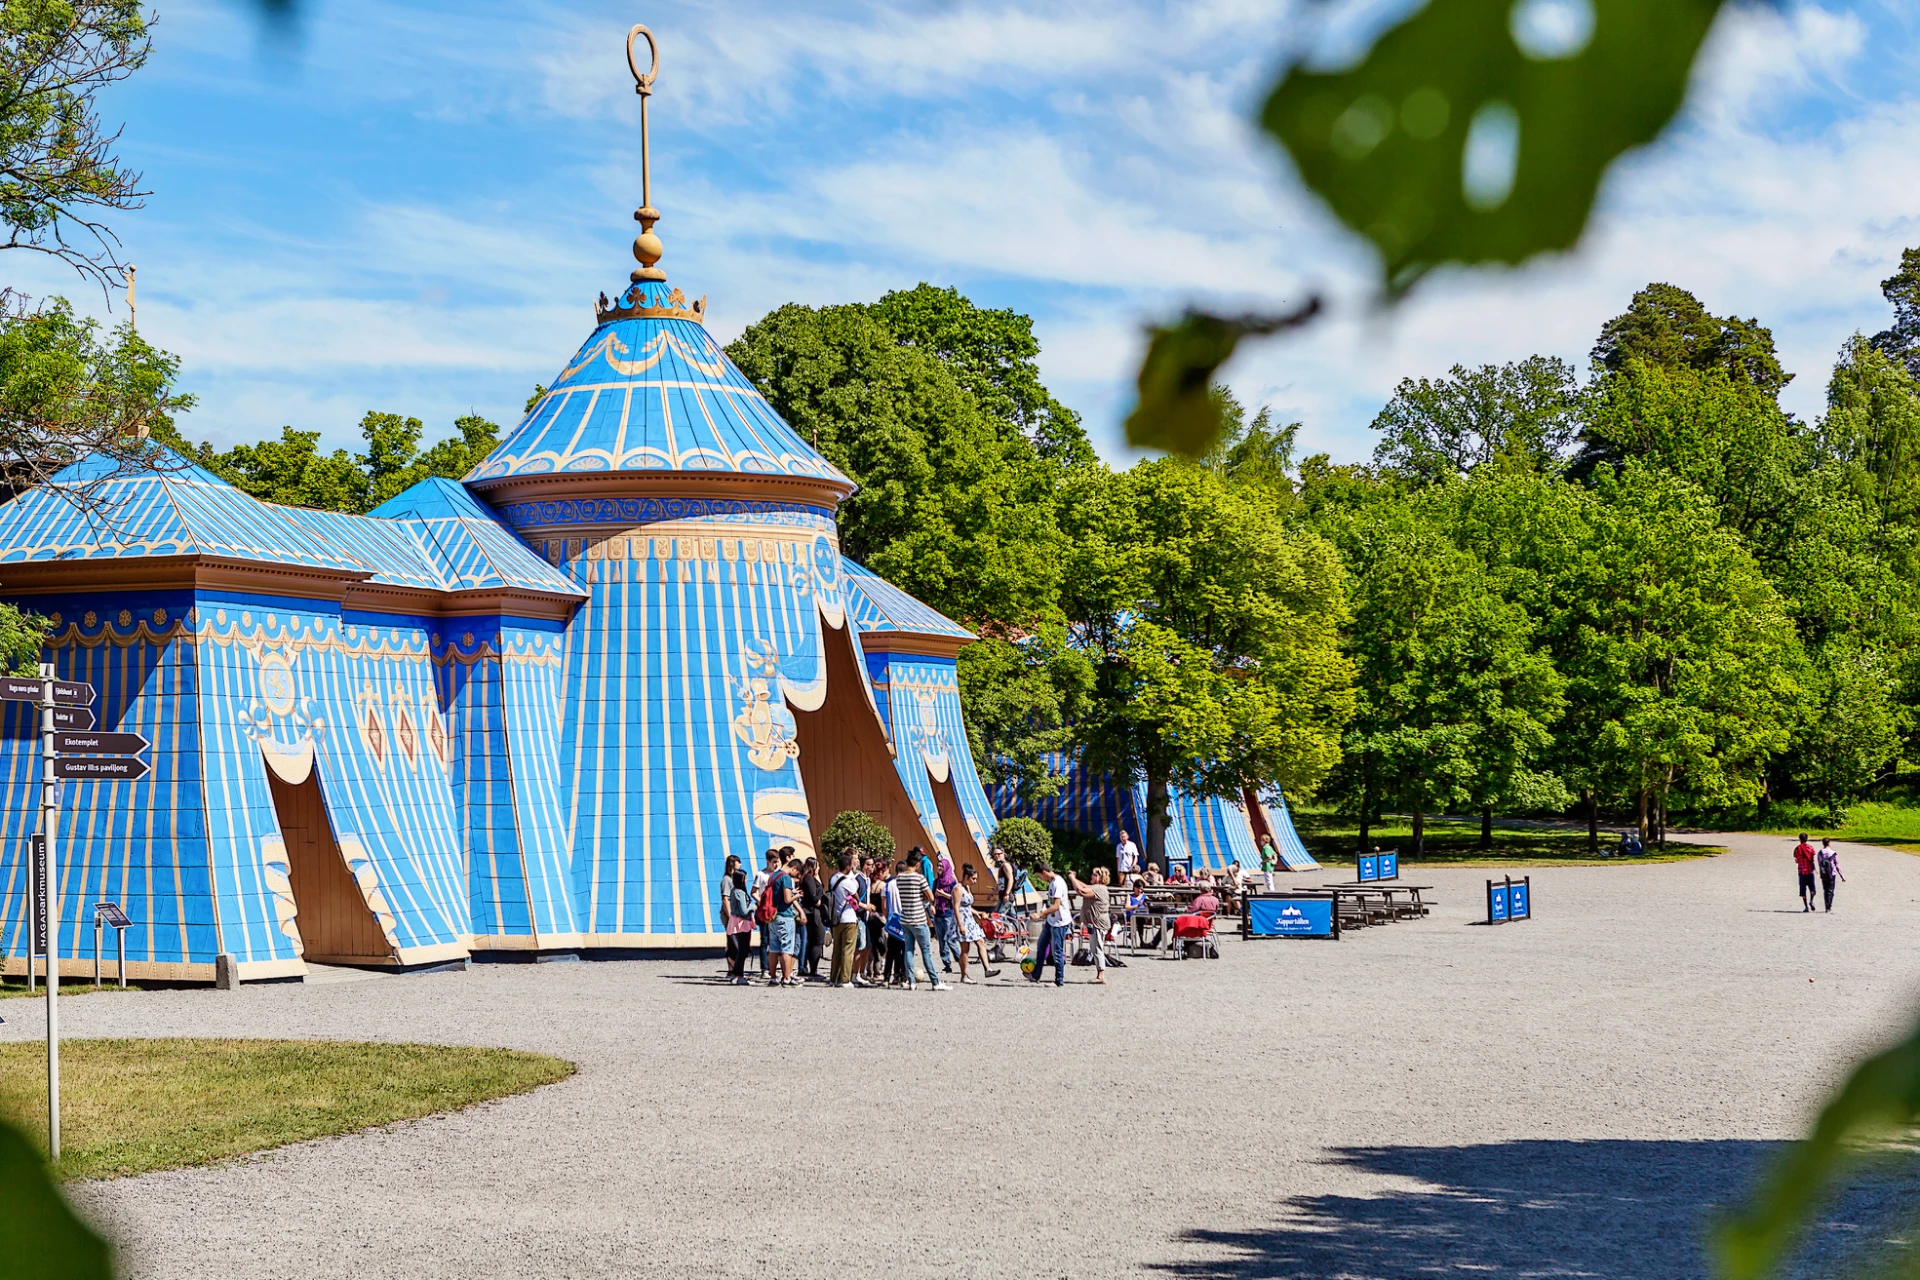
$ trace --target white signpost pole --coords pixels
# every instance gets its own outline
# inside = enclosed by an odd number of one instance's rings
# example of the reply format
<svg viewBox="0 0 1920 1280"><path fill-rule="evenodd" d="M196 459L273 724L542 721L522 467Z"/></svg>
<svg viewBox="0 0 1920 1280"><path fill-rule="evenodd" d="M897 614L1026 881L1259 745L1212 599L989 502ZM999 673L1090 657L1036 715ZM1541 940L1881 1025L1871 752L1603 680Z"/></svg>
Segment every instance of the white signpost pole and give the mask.
<svg viewBox="0 0 1920 1280"><path fill-rule="evenodd" d="M42 663L39 672L42 682L42 698L39 704L42 734L43 764L41 826L47 893L46 1031L47 1039L49 1143L49 1157L56 1164L60 1157L60 1093L58 991L60 978L59 925L60 886L56 839L58 792L54 713L54 665Z"/></svg>

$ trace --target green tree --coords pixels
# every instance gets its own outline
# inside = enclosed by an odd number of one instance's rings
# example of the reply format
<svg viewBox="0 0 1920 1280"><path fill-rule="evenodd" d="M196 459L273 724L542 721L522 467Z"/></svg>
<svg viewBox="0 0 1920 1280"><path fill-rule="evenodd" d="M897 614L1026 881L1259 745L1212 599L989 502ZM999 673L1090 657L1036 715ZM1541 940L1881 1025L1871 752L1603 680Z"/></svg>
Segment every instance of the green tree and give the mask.
<svg viewBox="0 0 1920 1280"><path fill-rule="evenodd" d="M837 813L817 842L817 850L827 865L836 867L841 853L852 852L858 857L868 856L892 859L897 851L892 834L889 829L865 811L851 810Z"/></svg>
<svg viewBox="0 0 1920 1280"><path fill-rule="evenodd" d="M1339 648L1344 576L1334 549L1320 537L1274 520L1266 508L1203 467L1167 460L1142 463L1120 476L1090 469L1068 480L1065 525L1073 541L1061 595L1073 641L1093 665L1094 683L1088 710L1075 729L1087 768L1147 787L1147 855L1162 858L1170 786L1177 785L1192 794L1237 796L1243 786L1276 784L1307 797L1339 757L1339 734L1352 709L1352 670Z"/></svg>
<svg viewBox="0 0 1920 1280"><path fill-rule="evenodd" d="M1912 711L1897 700L1899 680L1877 652L1843 638L1819 651L1810 676L1811 691L1809 714L1796 735L1790 757L1791 777L1804 794L1823 803L1835 824L1844 822L1847 808L1858 800L1894 760L1913 721Z"/></svg>
<svg viewBox="0 0 1920 1280"><path fill-rule="evenodd" d="M1014 310L979 308L956 290L923 283L910 290L889 292L870 308L871 314L891 331L899 342L931 353L944 364L985 413L1028 438L1041 455L1071 466L1086 465L1098 461L1077 414L1054 398L1040 381L1037 359L1040 349L1031 318Z"/></svg>
<svg viewBox="0 0 1920 1280"><path fill-rule="evenodd" d="M1605 323L1590 356L1597 372L1620 373L1633 361L1665 369L1717 370L1773 396L1793 377L1779 365L1771 332L1755 320L1713 316L1693 294L1672 284L1654 283L1634 294L1628 310Z"/></svg>
<svg viewBox="0 0 1920 1280"><path fill-rule="evenodd" d="M57 471L86 455L102 455L122 468L151 467L158 454L144 443L150 435L164 442L177 439L172 417L192 406L194 398L173 391L178 359L151 346L127 324L104 335L96 321L78 318L67 301L57 298L40 307L0 306L0 468L15 492L48 482ZM84 501L84 488L67 490L73 500Z"/></svg>
<svg viewBox="0 0 1920 1280"><path fill-rule="evenodd" d="M936 351L904 343L868 306L850 305L815 309L789 304L759 320L728 348L728 354L796 430L861 486L840 508L841 543L847 553L941 611L975 626L996 623L1022 628L1050 615L1056 601L1063 545L1056 518L1059 464L1041 455L1031 439L985 410Z"/></svg>
<svg viewBox="0 0 1920 1280"><path fill-rule="evenodd" d="M10 234L2 247L50 254L104 285L120 279L116 235L100 219L103 213L140 207L139 176L124 167L113 152L120 134L103 126L95 110L94 97L105 86L125 79L144 64L150 50L147 15L136 0L0 0L0 219Z"/></svg>
<svg viewBox="0 0 1920 1280"><path fill-rule="evenodd" d="M1084 714L1094 679L1087 657L1069 644L1065 624L1053 620L1016 639L986 636L963 649L958 660L958 679L971 753L984 783L990 788L1009 784L1023 800L1039 800L1057 792L1067 776L1049 767L1049 759L1072 748L1074 723Z"/></svg>
<svg viewBox="0 0 1920 1280"><path fill-rule="evenodd" d="M1556 603L1547 640L1568 685L1570 750L1586 752L1610 797L1631 801L1641 828L1663 836L1671 798L1677 794L1699 807L1749 803L1758 797L1768 763L1786 749L1801 713L1805 660L1798 637L1781 599L1736 533L1719 522L1697 488L1670 474L1633 464L1600 476L1559 549L1564 554L1552 568Z"/></svg>
<svg viewBox="0 0 1920 1280"><path fill-rule="evenodd" d="M1471 370L1456 364L1445 379L1404 379L1371 426L1382 435L1374 454L1375 465L1396 470L1420 485L1454 479L1486 464L1516 465L1537 470L1555 470L1579 431L1579 390L1573 368L1559 358L1535 356L1501 366L1487 365Z"/></svg>
<svg viewBox="0 0 1920 1280"><path fill-rule="evenodd" d="M1265 498L1288 507L1294 495L1292 469L1300 422L1275 426L1270 406L1263 406L1249 420L1243 406L1228 388L1216 386L1213 391L1225 426L1219 441L1199 459L1201 464L1235 484L1258 489Z"/></svg>
<svg viewBox="0 0 1920 1280"><path fill-rule="evenodd" d="M1553 745L1552 729L1564 710L1563 681L1549 657L1535 645L1534 623L1524 606L1502 597L1495 575L1450 537L1452 510L1446 494L1426 494L1412 500L1372 505L1342 529L1341 546L1353 578L1348 646L1358 671L1357 713L1348 728L1338 790L1361 817L1362 846L1371 814L1390 804L1413 814L1413 855L1422 853L1425 816L1469 804L1483 813L1483 843L1491 844L1491 814L1497 808L1559 808L1568 798L1560 780L1537 766Z"/></svg>
<svg viewBox="0 0 1920 1280"><path fill-rule="evenodd" d="M262 501L325 510L360 512L367 509L368 482L359 462L343 448L323 455L318 448L320 433L285 426L280 439L233 447L223 453L202 455L211 470Z"/></svg>
<svg viewBox="0 0 1920 1280"><path fill-rule="evenodd" d="M1882 524L1910 524L1920 519L1920 382L1875 340L1872 344L1856 333L1843 349L1829 382L1826 411L1815 432L1813 446L1820 461L1844 468L1859 494L1873 505Z"/></svg>
<svg viewBox="0 0 1920 1280"><path fill-rule="evenodd" d="M990 846L1004 849L1016 867L1030 870L1041 862L1050 860L1054 849L1054 836L1042 825L1033 819L1016 817L1003 820L996 827L989 841Z"/></svg>
<svg viewBox="0 0 1920 1280"><path fill-rule="evenodd" d="M1881 282L1882 294L1895 309L1894 324L1874 336L1872 343L1876 349L1902 365L1913 378L1920 380L1920 247L1904 249L1898 271Z"/></svg>
<svg viewBox="0 0 1920 1280"><path fill-rule="evenodd" d="M1728 525L1767 552L1780 546L1799 482L1810 462L1806 437L1778 405L1771 392L1731 375L1724 368L1650 363L1635 356L1596 385L1583 429L1583 462L1590 477L1598 466L1615 467L1635 459L1686 480L1709 496Z"/></svg>

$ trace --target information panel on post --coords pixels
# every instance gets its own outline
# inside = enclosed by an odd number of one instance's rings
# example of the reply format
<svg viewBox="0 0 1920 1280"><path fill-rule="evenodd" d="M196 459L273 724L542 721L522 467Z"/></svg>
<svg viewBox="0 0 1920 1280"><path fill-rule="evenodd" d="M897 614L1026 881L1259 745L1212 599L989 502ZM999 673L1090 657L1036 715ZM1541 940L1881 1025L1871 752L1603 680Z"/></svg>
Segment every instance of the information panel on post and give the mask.
<svg viewBox="0 0 1920 1280"><path fill-rule="evenodd" d="M1507 877L1499 881L1487 880L1487 924L1495 924L1530 918L1530 876L1517 881Z"/></svg>

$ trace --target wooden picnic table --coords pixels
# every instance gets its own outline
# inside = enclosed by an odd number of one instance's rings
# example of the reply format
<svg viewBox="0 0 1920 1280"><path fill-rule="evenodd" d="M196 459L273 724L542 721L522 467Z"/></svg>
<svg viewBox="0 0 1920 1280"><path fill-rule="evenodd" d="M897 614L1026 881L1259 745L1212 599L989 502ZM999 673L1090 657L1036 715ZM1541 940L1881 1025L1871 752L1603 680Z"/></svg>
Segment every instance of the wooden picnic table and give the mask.
<svg viewBox="0 0 1920 1280"><path fill-rule="evenodd" d="M1348 882L1322 886L1338 894L1348 894L1363 902L1367 895L1381 896L1388 919L1417 918L1425 916L1428 912L1427 904L1421 895L1435 886L1395 883ZM1394 902L1395 894L1407 894L1409 901L1403 905Z"/></svg>

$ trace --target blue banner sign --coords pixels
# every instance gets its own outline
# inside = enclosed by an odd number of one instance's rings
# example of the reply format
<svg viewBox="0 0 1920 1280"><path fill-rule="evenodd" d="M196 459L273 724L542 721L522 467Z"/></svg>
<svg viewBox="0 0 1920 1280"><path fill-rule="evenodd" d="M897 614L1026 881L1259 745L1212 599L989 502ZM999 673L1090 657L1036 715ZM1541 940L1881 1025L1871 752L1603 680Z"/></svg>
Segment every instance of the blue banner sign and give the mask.
<svg viewBox="0 0 1920 1280"><path fill-rule="evenodd" d="M1493 924L1531 918L1530 876L1517 882L1505 877L1500 881L1487 880L1487 924Z"/></svg>
<svg viewBox="0 0 1920 1280"><path fill-rule="evenodd" d="M1246 920L1248 937L1337 937L1333 898L1329 897L1277 897L1255 896L1248 899Z"/></svg>
<svg viewBox="0 0 1920 1280"><path fill-rule="evenodd" d="M1394 879L1398 878L1397 852L1358 855L1356 877L1357 882L1369 882Z"/></svg>

